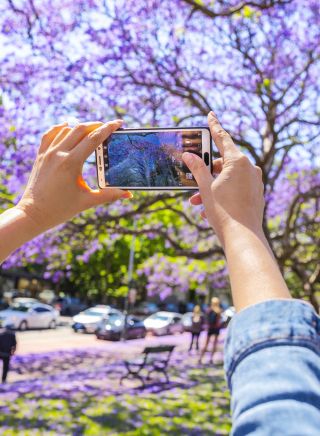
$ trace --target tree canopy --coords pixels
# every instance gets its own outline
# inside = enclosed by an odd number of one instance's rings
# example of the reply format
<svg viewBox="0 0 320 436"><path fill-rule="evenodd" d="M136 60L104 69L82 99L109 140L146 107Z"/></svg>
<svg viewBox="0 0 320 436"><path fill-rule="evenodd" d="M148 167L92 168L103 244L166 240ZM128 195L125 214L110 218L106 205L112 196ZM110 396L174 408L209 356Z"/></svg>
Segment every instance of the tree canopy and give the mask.
<svg viewBox="0 0 320 436"><path fill-rule="evenodd" d="M122 117L128 126L203 126L208 111L213 108L235 141L263 172L266 201L264 229L281 268L295 295L307 298L316 305L315 295L319 290L319 195L320 191L319 152L320 108L319 103L320 13L318 0L205 1L191 0L110 1L54 0L6 0L0 7L1 83L0 122L0 196L3 208L13 204L21 194L34 158L41 134L50 124L67 119L88 120ZM210 285L217 289L226 273L222 251L214 234L188 205L186 193L136 194L134 200L92 210L28 244L9 258L4 267L20 265L41 269L45 275L60 281L67 277L86 292L93 288L113 292L124 285L129 248L133 235L137 236L136 279L152 293L158 292L165 296L174 288L202 290ZM90 166L87 177L92 178Z"/></svg>

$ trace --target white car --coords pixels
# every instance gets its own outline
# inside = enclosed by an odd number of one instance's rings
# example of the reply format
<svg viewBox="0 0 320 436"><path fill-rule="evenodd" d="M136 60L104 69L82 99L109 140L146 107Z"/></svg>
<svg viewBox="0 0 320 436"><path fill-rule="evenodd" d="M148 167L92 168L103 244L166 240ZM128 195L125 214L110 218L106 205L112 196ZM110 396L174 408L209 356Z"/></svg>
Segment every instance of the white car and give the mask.
<svg viewBox="0 0 320 436"><path fill-rule="evenodd" d="M102 320L107 320L110 315L121 314L119 310L111 308L110 306L103 305L99 305L87 309L81 312L73 317L73 322L72 327L75 332L82 331L88 333L95 333L99 325Z"/></svg>
<svg viewBox="0 0 320 436"><path fill-rule="evenodd" d="M29 299L21 299L19 298L7 309L0 311L0 320L3 326L7 325L23 331L32 328L56 328L60 314L55 309L48 305Z"/></svg>
<svg viewBox="0 0 320 436"><path fill-rule="evenodd" d="M182 315L178 313L172 312L160 311L150 316L144 320L144 324L147 330L155 335L162 335L178 333L184 333L184 327L182 321Z"/></svg>

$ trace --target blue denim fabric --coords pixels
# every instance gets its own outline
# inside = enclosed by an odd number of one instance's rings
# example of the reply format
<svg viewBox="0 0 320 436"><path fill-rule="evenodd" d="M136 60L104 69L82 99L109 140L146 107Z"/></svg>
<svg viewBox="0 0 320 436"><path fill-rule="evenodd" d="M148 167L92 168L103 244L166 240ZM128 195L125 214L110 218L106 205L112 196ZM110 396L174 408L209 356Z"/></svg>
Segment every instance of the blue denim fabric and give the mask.
<svg viewBox="0 0 320 436"><path fill-rule="evenodd" d="M300 436L320 436L320 319L310 305L298 300L271 300L247 308L235 315L229 326L225 346L225 369L232 396L231 406L233 419L232 435L281 436L291 435Z"/></svg>

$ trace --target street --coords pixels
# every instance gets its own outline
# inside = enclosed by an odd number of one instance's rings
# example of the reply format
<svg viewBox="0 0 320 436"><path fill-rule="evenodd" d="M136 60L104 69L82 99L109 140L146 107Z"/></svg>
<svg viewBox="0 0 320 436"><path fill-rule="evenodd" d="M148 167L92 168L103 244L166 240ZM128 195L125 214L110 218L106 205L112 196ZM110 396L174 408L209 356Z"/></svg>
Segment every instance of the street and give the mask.
<svg viewBox="0 0 320 436"><path fill-rule="evenodd" d="M125 354L131 354L139 351L148 345L152 346L161 343L183 346L183 348L187 348L189 344L189 333L158 337L148 336L144 339L140 339L117 342L106 341L96 339L95 334L74 333L70 326L61 326L54 330L32 330L21 332L16 332L18 345L16 354L19 355L31 353L37 353L61 350L84 349L96 347L105 349L119 353L120 349Z"/></svg>

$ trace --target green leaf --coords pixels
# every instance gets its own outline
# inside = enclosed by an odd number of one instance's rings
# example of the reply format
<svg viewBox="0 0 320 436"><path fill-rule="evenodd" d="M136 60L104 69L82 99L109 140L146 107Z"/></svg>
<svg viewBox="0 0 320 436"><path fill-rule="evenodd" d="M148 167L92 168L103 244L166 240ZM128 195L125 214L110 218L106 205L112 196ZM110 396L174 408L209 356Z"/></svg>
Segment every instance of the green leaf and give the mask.
<svg viewBox="0 0 320 436"><path fill-rule="evenodd" d="M246 5L245 7L244 5L243 12L243 16L246 18L250 19L254 16L255 12L252 8Z"/></svg>
<svg viewBox="0 0 320 436"><path fill-rule="evenodd" d="M114 108L115 111L120 114L126 114L127 112L128 111L124 108L120 106L116 105Z"/></svg>
<svg viewBox="0 0 320 436"><path fill-rule="evenodd" d="M205 4L203 0L194 0L194 3L200 6L205 6Z"/></svg>

